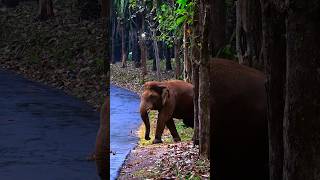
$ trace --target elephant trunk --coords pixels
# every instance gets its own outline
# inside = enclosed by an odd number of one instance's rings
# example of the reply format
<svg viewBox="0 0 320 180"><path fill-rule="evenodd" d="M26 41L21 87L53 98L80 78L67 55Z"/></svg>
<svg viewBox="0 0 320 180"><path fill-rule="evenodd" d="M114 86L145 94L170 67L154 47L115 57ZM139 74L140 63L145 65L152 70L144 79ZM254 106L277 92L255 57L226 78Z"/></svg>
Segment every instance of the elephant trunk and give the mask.
<svg viewBox="0 0 320 180"><path fill-rule="evenodd" d="M145 108L145 106L141 105L140 110L141 117L146 127L145 135L145 139L148 140L150 140L151 139L149 135L150 135L150 124L148 116L148 110L149 109Z"/></svg>

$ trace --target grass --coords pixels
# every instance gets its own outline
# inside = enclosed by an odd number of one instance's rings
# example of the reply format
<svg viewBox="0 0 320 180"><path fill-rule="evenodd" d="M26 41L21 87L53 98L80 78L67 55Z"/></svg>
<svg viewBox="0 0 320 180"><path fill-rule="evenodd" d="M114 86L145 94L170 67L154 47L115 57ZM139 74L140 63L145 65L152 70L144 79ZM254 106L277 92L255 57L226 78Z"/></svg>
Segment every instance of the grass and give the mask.
<svg viewBox="0 0 320 180"><path fill-rule="evenodd" d="M140 127L138 131L139 139L140 137L139 144L140 146L144 146L151 145L153 140L154 140L155 134L156 124L158 112L156 111L150 111L149 113L149 117L151 130L150 134L151 140L145 140L144 136L145 134L145 126L143 123ZM187 128L182 121L183 120L174 119L176 127L177 130L182 141L189 141L192 139L193 133L193 129L191 128ZM162 136L162 139L164 143L173 143L173 139L168 129L166 128Z"/></svg>

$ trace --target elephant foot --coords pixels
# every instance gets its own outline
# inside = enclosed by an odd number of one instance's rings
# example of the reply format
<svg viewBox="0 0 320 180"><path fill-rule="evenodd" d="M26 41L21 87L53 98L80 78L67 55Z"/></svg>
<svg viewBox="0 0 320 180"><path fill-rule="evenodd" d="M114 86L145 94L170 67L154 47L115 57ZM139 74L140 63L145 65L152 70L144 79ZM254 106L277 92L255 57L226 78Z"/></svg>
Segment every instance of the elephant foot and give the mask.
<svg viewBox="0 0 320 180"><path fill-rule="evenodd" d="M181 138L179 137L175 138L173 138L174 142L180 142L181 140Z"/></svg>
<svg viewBox="0 0 320 180"><path fill-rule="evenodd" d="M151 138L149 136L145 136L145 140L150 140Z"/></svg>
<svg viewBox="0 0 320 180"><path fill-rule="evenodd" d="M162 140L160 139L154 139L153 142L153 144L157 144L162 143Z"/></svg>

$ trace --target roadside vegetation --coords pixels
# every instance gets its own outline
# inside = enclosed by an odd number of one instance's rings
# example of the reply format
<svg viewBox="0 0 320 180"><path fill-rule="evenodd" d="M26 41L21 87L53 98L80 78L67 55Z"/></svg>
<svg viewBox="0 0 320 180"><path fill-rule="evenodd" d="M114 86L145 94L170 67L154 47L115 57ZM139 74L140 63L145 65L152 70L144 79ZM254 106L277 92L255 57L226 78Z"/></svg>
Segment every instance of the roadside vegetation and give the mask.
<svg viewBox="0 0 320 180"><path fill-rule="evenodd" d="M75 5L73 1L65 1L59 0L54 3L55 17L45 21L37 21L38 3L34 1L21 2L16 8L10 8L0 11L0 67L14 71L32 80L44 83L63 90L70 94L85 100L95 107L99 107L101 104L106 91L106 79L103 59L105 48L103 40L103 31L101 19L84 20L80 19L80 9Z"/></svg>

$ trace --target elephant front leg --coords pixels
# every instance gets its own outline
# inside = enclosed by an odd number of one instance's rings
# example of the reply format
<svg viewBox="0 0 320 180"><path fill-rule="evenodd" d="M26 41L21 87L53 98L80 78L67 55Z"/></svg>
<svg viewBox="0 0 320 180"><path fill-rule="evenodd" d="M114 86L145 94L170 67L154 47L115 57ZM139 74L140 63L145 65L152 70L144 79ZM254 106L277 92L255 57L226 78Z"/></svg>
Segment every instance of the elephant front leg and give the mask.
<svg viewBox="0 0 320 180"><path fill-rule="evenodd" d="M168 121L170 120L172 113L170 110L171 109L167 107L163 109L159 112L157 123L156 131L155 136L155 140L154 138L153 144L162 143L162 139L161 139L165 126L167 122Z"/></svg>
<svg viewBox="0 0 320 180"><path fill-rule="evenodd" d="M174 142L178 142L182 140L181 139L177 131L173 118L172 118L166 122L166 126L167 126L172 136L173 136Z"/></svg>

